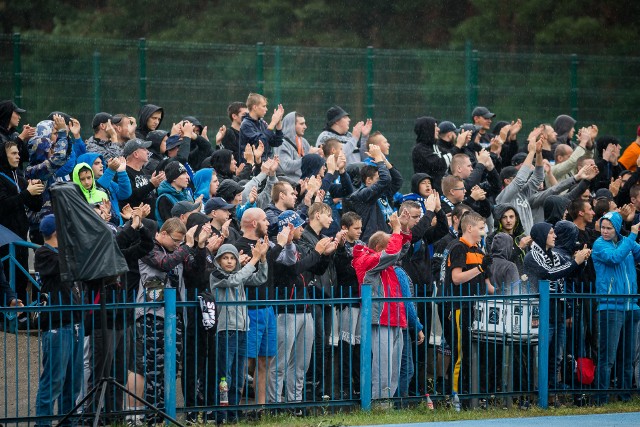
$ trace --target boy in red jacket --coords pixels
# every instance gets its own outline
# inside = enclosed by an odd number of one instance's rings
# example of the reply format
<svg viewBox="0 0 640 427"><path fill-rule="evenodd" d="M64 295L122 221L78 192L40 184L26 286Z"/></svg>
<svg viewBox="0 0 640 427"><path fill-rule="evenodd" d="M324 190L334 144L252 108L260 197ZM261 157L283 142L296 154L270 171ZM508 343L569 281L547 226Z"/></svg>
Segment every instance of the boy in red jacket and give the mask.
<svg viewBox="0 0 640 427"><path fill-rule="evenodd" d="M369 239L368 246L358 245L354 247L352 264L355 270L360 286L364 283L372 285L372 297L398 298L402 296L400 284L394 270L394 266L408 250L411 239L411 233L401 233L401 220L396 213L392 213L389 221L392 231L391 235L381 232L374 233ZM372 306L372 399L393 397L398 386L400 361L403 344L402 329L407 327L406 311L403 302L374 302ZM408 215L408 210L401 215ZM409 218L403 218L406 222Z"/></svg>

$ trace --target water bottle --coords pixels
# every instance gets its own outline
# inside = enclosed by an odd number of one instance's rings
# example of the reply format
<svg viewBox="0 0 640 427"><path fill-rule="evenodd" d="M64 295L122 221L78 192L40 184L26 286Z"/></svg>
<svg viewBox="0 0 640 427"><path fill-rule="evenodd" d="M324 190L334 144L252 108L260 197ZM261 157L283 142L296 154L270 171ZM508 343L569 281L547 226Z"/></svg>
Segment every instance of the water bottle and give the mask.
<svg viewBox="0 0 640 427"><path fill-rule="evenodd" d="M453 392L453 405L454 409L456 412L460 412L461 410L461 405L459 397L457 393L455 392Z"/></svg>
<svg viewBox="0 0 640 427"><path fill-rule="evenodd" d="M434 406L433 402L430 397L429 393L428 392L425 397L426 397L426 405L429 410L434 410Z"/></svg>
<svg viewBox="0 0 640 427"><path fill-rule="evenodd" d="M222 377L220 382L219 384L220 406L228 406L229 404L229 398L228 394L229 390L228 384L226 380L226 377Z"/></svg>

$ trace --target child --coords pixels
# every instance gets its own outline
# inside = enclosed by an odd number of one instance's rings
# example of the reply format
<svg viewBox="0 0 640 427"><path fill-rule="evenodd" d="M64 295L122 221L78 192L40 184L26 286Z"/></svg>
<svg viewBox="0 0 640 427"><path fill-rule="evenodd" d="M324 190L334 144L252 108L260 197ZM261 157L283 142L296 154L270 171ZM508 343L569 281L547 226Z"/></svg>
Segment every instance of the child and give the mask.
<svg viewBox="0 0 640 427"><path fill-rule="evenodd" d="M387 398L393 397L398 387L400 359L402 353L403 341L402 329L407 328L407 319L404 302L374 302L372 306L372 395L372 399ZM389 221L392 231L391 235L381 232L374 233L369 240L368 246L360 245L355 246L353 252L354 259L352 263L357 275L359 284L367 283L372 285L372 297L401 298L402 294L400 285L394 266L408 249L411 238L411 233L401 233L401 225L397 213L393 213Z"/></svg>
<svg viewBox="0 0 640 427"><path fill-rule="evenodd" d="M219 312L217 330L218 373L215 384L209 384L215 387L223 376L229 387L229 405L236 405L240 403L245 373L244 358L239 355L246 353L246 332L249 326L247 307L242 302L246 301L245 286L259 286L267 280L268 267L266 256L269 245L265 238L257 241L252 250L252 258L242 267L238 250L232 244L224 244L217 251L214 263L215 270L210 275L210 285L217 302L240 302L240 304L219 306Z"/></svg>
<svg viewBox="0 0 640 427"><path fill-rule="evenodd" d="M448 254L446 258L444 288L446 294L455 297L489 294L493 294L493 287L489 281L489 268L491 264L491 257L484 255L479 245L485 232L485 218L474 212L470 212L462 216L461 223L461 237L457 240L452 241L447 250ZM470 348L471 340L468 332L473 318L473 308L471 303L454 302L452 315L456 326L453 330L453 337L447 337L447 341L452 347L456 360L453 381L453 392L461 392L460 386L465 387L464 391L470 391L471 353ZM461 342L461 346L456 345Z"/></svg>
<svg viewBox="0 0 640 427"><path fill-rule="evenodd" d="M249 144L257 149L261 140L264 145L264 151L262 155L264 161L271 155L271 147L277 147L281 146L283 142L282 123L284 112L282 105L278 105L272 116L271 122L267 125L264 119L267 112L267 99L262 95L255 93L250 93L246 103L249 113L244 116L240 128L239 137L240 153L244 152L246 145Z"/></svg>

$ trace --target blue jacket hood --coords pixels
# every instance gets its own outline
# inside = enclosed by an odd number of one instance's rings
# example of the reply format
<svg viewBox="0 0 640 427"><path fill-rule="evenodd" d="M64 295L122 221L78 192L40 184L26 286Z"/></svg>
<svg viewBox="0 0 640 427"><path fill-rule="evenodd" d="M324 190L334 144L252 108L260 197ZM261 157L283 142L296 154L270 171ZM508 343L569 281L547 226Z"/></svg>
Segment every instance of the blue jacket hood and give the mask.
<svg viewBox="0 0 640 427"><path fill-rule="evenodd" d="M193 182L195 189L195 193L194 197L196 198L201 195L203 196L203 202L206 202L210 197L209 191L210 187L210 183L215 169L209 168L204 168L197 171L194 175Z"/></svg>
<svg viewBox="0 0 640 427"><path fill-rule="evenodd" d="M87 152L87 153L80 155L77 159L77 164L80 163L86 163L91 166L93 166L94 161L95 163L96 158L100 158L101 159L103 164L103 168L106 168L107 166L103 157L100 153L92 152Z"/></svg>
<svg viewBox="0 0 640 427"><path fill-rule="evenodd" d="M619 238L621 237L620 231L622 226L622 219L621 215L617 212L607 212L600 220L600 225L602 224L602 220L609 220L612 224Z"/></svg>

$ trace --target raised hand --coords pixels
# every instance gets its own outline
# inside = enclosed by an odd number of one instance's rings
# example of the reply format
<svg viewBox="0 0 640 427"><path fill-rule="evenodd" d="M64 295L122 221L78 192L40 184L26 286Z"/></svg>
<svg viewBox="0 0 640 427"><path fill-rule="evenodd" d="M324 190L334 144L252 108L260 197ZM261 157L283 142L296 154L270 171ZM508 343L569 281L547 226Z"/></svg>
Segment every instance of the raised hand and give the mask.
<svg viewBox="0 0 640 427"><path fill-rule="evenodd" d="M370 145L369 147L369 151L364 154L368 155L368 156L373 158L373 160L377 163L385 160L384 155L381 151L380 147L376 145Z"/></svg>
<svg viewBox="0 0 640 427"><path fill-rule="evenodd" d="M221 144L222 140L226 134L227 130L226 126L224 125L222 125L216 134L216 144L219 145ZM205 133L203 130L203 135L204 137Z"/></svg>
<svg viewBox="0 0 640 427"><path fill-rule="evenodd" d="M370 133L372 129L372 119L368 118L362 127L361 131L361 135L365 137L369 136Z"/></svg>
<svg viewBox="0 0 640 427"><path fill-rule="evenodd" d="M187 232L185 236L185 241L187 246L192 247L194 246L195 240L195 233L197 229L197 225L192 226Z"/></svg>

